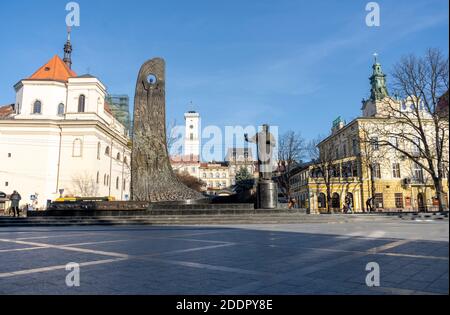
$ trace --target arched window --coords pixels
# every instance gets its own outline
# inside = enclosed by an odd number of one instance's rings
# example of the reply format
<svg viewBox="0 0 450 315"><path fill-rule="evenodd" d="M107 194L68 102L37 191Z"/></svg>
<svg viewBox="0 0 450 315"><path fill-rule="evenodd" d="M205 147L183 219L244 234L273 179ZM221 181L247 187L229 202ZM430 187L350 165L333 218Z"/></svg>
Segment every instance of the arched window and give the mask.
<svg viewBox="0 0 450 315"><path fill-rule="evenodd" d="M82 140L77 138L77 139L74 140L73 145L73 157L82 157Z"/></svg>
<svg viewBox="0 0 450 315"><path fill-rule="evenodd" d="M111 152L109 145L108 147L107 145L107 148L105 150L105 155L109 156Z"/></svg>
<svg viewBox="0 0 450 315"><path fill-rule="evenodd" d="M320 193L318 196L318 205L319 209L325 209L327 207L326 196L324 193Z"/></svg>
<svg viewBox="0 0 450 315"><path fill-rule="evenodd" d="M97 159L100 160L101 158L101 142L98 142L97 147Z"/></svg>
<svg viewBox="0 0 450 315"><path fill-rule="evenodd" d="M120 180L118 176L116 179L116 188L118 191L119 187Z"/></svg>
<svg viewBox="0 0 450 315"><path fill-rule="evenodd" d="M123 190L126 190L126 181L124 178L123 183Z"/></svg>
<svg viewBox="0 0 450 315"><path fill-rule="evenodd" d="M33 114L42 114L42 105L40 101L36 101L33 105Z"/></svg>
<svg viewBox="0 0 450 315"><path fill-rule="evenodd" d="M78 101L78 112L81 113L85 112L85 103L86 99L85 95L80 95Z"/></svg>
<svg viewBox="0 0 450 315"><path fill-rule="evenodd" d="M128 165L128 160L126 156L124 156L124 161L123 161L125 165Z"/></svg>
<svg viewBox="0 0 450 315"><path fill-rule="evenodd" d="M96 182L98 185L99 183L100 177L100 173L98 172L97 171Z"/></svg>
<svg viewBox="0 0 450 315"><path fill-rule="evenodd" d="M58 106L57 113L58 116L63 116L65 112L65 108L64 104L60 103Z"/></svg>
<svg viewBox="0 0 450 315"><path fill-rule="evenodd" d="M116 159L120 161L121 160L121 156L120 153L117 153Z"/></svg>
<svg viewBox="0 0 450 315"><path fill-rule="evenodd" d="M332 208L336 209L340 209L340 195L337 193L333 193L331 202L332 204Z"/></svg>
<svg viewBox="0 0 450 315"><path fill-rule="evenodd" d="M104 181L103 182L106 187L106 184L107 176L105 173L104 177Z"/></svg>

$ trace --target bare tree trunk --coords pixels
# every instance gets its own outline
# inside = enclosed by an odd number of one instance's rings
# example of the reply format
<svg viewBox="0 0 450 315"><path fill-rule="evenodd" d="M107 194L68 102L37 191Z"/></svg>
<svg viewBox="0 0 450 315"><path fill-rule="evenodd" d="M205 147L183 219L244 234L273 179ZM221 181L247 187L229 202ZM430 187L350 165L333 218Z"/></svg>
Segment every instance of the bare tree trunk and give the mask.
<svg viewBox="0 0 450 315"><path fill-rule="evenodd" d="M444 204L443 191L443 187L442 178L437 177L433 177L433 181L436 191L436 196L438 200L438 203L439 211L442 212L444 211Z"/></svg>

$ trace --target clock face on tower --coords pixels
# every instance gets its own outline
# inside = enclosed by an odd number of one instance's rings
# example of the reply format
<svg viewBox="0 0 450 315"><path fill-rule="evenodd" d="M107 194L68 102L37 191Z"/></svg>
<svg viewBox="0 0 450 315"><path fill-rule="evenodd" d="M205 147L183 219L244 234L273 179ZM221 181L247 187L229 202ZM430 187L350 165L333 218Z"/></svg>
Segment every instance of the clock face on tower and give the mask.
<svg viewBox="0 0 450 315"><path fill-rule="evenodd" d="M192 125L190 125L190 129L194 129L194 126Z"/></svg>

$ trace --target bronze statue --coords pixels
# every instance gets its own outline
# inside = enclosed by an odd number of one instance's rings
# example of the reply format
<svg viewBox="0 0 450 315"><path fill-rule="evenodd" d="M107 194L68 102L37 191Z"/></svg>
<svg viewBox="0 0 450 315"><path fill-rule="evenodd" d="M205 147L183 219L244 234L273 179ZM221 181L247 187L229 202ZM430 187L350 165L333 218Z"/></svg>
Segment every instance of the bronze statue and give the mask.
<svg viewBox="0 0 450 315"><path fill-rule="evenodd" d="M258 163L259 179L270 180L272 179L273 169L274 168L273 159L274 148L276 144L274 136L270 132L268 125L262 125L262 131L258 133L250 139L248 138L248 134L245 134L245 141L248 142L257 144Z"/></svg>
<svg viewBox="0 0 450 315"><path fill-rule="evenodd" d="M165 61L159 57L146 62L141 68L138 77L136 88L134 112L133 140L132 163L131 197L133 201L143 201L156 202L197 200L205 198L201 194L182 184L173 171L170 162L166 139L165 92Z"/></svg>
<svg viewBox="0 0 450 315"><path fill-rule="evenodd" d="M278 186L272 179L274 167L274 162L273 158L275 145L276 145L275 138L270 132L268 125L262 125L262 131L256 134L253 138L249 139L247 134L245 134L245 141L257 144L259 177L257 187L257 200L256 207L259 209L276 209L278 206Z"/></svg>

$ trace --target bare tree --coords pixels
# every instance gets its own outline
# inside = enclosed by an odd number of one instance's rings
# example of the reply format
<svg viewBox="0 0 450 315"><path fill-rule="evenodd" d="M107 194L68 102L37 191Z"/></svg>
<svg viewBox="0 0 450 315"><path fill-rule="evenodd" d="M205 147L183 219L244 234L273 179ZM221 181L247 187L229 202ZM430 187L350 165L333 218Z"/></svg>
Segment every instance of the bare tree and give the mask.
<svg viewBox="0 0 450 315"><path fill-rule="evenodd" d="M323 182L326 188L326 200L327 212L330 213L332 200L331 189L333 179L336 175L337 159L335 152L332 145L319 146L322 142L324 137L319 136L315 139L311 140L308 146L308 151L309 155L312 160L314 166L313 167L311 177L315 178L319 189L319 185Z"/></svg>
<svg viewBox="0 0 450 315"><path fill-rule="evenodd" d="M179 138L177 134L177 124L176 120L174 120L169 123L168 122L166 127L167 129L167 139L166 141L169 152L170 153L173 146Z"/></svg>
<svg viewBox="0 0 450 315"><path fill-rule="evenodd" d="M278 145L278 170L279 176L277 177L278 183L285 197L289 199L291 198L290 173L294 167L300 164L302 159L305 155L306 149L305 141L301 134L297 133L293 131L288 131L280 137Z"/></svg>
<svg viewBox="0 0 450 315"><path fill-rule="evenodd" d="M375 210L379 205L375 202L376 192L376 180L381 177L381 171L387 164L389 160L387 157L387 147L380 144L380 140L373 131L374 129L373 125L368 122L362 121L359 125L359 132L360 150L359 155L361 166L361 174L365 167L370 180L370 195L368 199L372 201L371 204Z"/></svg>
<svg viewBox="0 0 450 315"><path fill-rule="evenodd" d="M199 179L191 175L188 172L185 171L181 172L175 172L178 179L188 187L198 192L202 192L202 188L207 185L206 184L206 183Z"/></svg>
<svg viewBox="0 0 450 315"><path fill-rule="evenodd" d="M404 156L414 162L429 174L433 182L439 204L439 211L444 210L443 187L443 177L447 167L445 163L448 156L449 130L448 116L440 114L438 106L441 98L449 89L449 69L448 56L446 57L437 49L429 49L423 58L412 55L405 57L395 65L393 73L393 90L401 101L392 101L392 99L385 99L387 106L386 112L382 115L385 119L383 123L378 125L378 132L383 135L382 145L388 146L399 152Z"/></svg>
<svg viewBox="0 0 450 315"><path fill-rule="evenodd" d="M84 174L78 174L73 176L72 179L72 186L71 193L79 197L96 197L96 196L98 192L98 186L96 183L96 181L93 176L92 176L87 173L82 173Z"/></svg>

